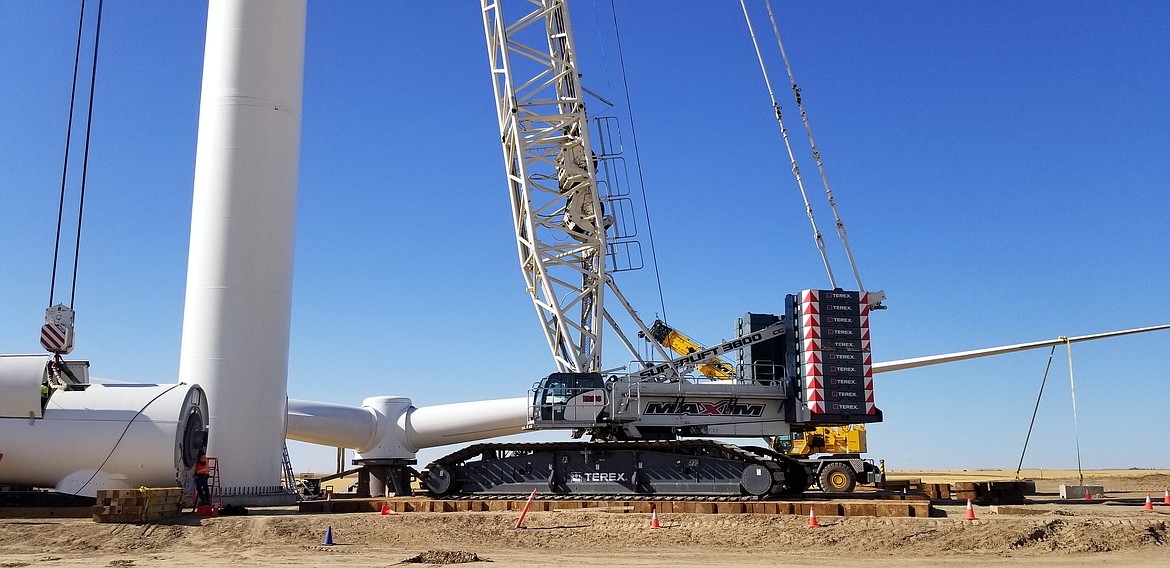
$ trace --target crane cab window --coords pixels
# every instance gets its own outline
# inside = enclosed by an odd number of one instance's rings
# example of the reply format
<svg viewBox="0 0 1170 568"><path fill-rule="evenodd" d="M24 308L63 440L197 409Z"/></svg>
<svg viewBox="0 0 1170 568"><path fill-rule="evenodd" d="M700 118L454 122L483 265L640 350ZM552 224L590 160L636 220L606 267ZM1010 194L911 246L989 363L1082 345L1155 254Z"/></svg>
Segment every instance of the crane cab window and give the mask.
<svg viewBox="0 0 1170 568"><path fill-rule="evenodd" d="M604 384L601 374L596 373L553 373L543 380L538 390L537 403L541 405L556 404L564 404L573 397L587 391L603 388Z"/></svg>
<svg viewBox="0 0 1170 568"><path fill-rule="evenodd" d="M597 373L553 373L541 381L536 393L535 402L540 409L541 417L546 420L552 420L563 419L565 405L576 396L588 391L603 388L604 384L602 376Z"/></svg>

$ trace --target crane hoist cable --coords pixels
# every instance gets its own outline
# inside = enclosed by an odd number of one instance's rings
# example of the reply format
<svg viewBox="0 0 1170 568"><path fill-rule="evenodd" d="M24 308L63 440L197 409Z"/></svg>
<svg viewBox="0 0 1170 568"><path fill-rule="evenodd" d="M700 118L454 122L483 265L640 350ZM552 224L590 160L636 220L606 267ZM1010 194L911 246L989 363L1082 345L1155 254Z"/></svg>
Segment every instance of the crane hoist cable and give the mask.
<svg viewBox="0 0 1170 568"><path fill-rule="evenodd" d="M827 199L834 216L836 230L844 249L859 290L865 293L866 289L861 280L855 259L852 253L844 223L839 212L821 157L811 130L809 119L804 108L801 91L797 84L780 35L770 0L764 0L772 27L786 70L792 91L810 143L810 147L824 186ZM837 287L826 253L822 235L817 227L782 117L781 107L776 100L767 69L754 29L745 0L741 0L741 5L755 49L778 123L792 164L792 170L797 180L814 233L816 243L826 267L832 286ZM886 297L883 291L870 293L870 306L874 309L884 309L880 302Z"/></svg>
<svg viewBox="0 0 1170 568"><path fill-rule="evenodd" d="M101 23L104 0L99 0L95 28L84 145L82 164L80 193L78 202L76 232L69 306L61 304L54 305L56 290L56 278L60 254L67 181L70 163L69 153L73 128L73 114L76 100L77 82L85 14L85 1L83 0L80 9L77 39L63 163L49 300L50 307L46 311L46 324L42 329L42 345L56 354L58 359L72 350L73 308L75 301L85 195L92 124ZM47 330L52 326L63 331L59 341L45 339Z"/></svg>
<svg viewBox="0 0 1170 568"><path fill-rule="evenodd" d="M49 305L52 305L55 297L55 289L56 273L58 265L66 190L73 119L73 114L75 106L77 81L80 56L81 43L84 26L84 7L86 3L82 0L79 16L71 92L67 123L67 128L61 179L61 186L59 194L59 204L50 289Z"/></svg>
<svg viewBox="0 0 1170 568"><path fill-rule="evenodd" d="M770 4L770 0L765 0L765 2L771 23L780 51L797 105L808 136L813 157L818 167L823 183L829 205L834 215L837 233L842 242L859 290L865 291L848 240L844 224L837 209L832 191L826 175L825 169L815 142L807 116L802 103L801 91L796 83L793 72L784 48L773 11Z"/></svg>
<svg viewBox="0 0 1170 568"><path fill-rule="evenodd" d="M741 4L755 50L757 54L763 76L790 160L791 167L804 202L806 214L810 221L813 230L815 243L820 253L832 287L837 289L837 284L828 257L822 235L817 226L812 207L806 191L796 158L782 118L782 110L776 98L759 44L746 5L745 0L741 0Z"/></svg>

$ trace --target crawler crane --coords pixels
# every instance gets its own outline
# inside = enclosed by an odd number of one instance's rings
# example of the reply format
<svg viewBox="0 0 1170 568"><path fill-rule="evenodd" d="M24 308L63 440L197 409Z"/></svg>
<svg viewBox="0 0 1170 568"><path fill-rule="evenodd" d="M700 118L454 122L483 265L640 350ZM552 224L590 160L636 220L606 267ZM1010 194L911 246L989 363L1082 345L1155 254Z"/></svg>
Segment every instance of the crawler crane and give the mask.
<svg viewBox="0 0 1170 568"><path fill-rule="evenodd" d="M868 320L872 297L863 291L807 290L786 296L783 314L747 314L738 321L738 338L671 360L661 345L654 344L663 362L643 360L620 329L603 301L608 289L644 335L651 334L619 291L607 267L613 240L620 240L620 226L607 214L617 209L598 180L599 157L593 146L567 6L564 0L530 1L531 11L519 16L504 12L499 1L482 0L483 14L521 267L558 370L537 383L530 392L527 429L565 429L590 441L534 443L490 443L473 445L431 463L424 477L431 494L526 494L535 486L554 494L759 496L802 493L818 474L801 461L767 448L740 446L694 437L769 438L824 426L879 422L883 415L873 402ZM743 370L721 381L692 381L679 371L687 365L703 363L733 351L742 352ZM636 359L638 368L625 374L601 372L602 327L606 323ZM852 473L876 477L876 471L859 460Z"/></svg>

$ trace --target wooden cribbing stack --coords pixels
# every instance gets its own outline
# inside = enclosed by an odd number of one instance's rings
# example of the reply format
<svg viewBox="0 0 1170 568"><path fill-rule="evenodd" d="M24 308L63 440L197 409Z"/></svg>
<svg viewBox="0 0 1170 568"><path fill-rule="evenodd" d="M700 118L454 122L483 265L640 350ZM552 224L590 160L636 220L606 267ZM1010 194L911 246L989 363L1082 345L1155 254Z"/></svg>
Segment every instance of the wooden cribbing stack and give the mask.
<svg viewBox="0 0 1170 568"><path fill-rule="evenodd" d="M986 482L964 482L952 484L951 498L959 500L969 499L980 505L1016 505L1026 503L1026 496L1030 490L1028 482L1024 481L988 481Z"/></svg>
<svg viewBox="0 0 1170 568"><path fill-rule="evenodd" d="M93 508L93 521L100 523L135 523L152 522L179 516L184 498L183 489L178 487L154 488L141 487L136 489L98 490L96 497L96 503Z"/></svg>

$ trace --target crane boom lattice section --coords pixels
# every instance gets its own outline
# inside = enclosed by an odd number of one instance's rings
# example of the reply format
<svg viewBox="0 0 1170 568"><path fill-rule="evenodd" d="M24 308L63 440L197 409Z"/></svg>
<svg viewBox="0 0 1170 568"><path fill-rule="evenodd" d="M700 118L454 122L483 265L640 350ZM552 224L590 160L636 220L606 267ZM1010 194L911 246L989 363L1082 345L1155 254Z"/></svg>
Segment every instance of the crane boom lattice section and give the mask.
<svg viewBox="0 0 1170 568"><path fill-rule="evenodd" d="M591 151L590 136L567 8L564 0L533 0L525 4L527 14L504 14L500 2L481 0L503 151L522 271L559 370L581 372L600 368L601 328L604 322L603 290L606 271L606 221L597 190L596 159Z"/></svg>

